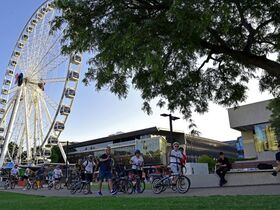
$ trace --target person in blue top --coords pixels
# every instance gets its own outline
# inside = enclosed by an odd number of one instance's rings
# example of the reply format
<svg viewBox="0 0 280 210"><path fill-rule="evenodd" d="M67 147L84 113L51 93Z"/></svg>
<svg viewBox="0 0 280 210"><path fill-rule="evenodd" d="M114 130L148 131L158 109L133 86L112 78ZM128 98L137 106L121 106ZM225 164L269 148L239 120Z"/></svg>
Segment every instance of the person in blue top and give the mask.
<svg viewBox="0 0 280 210"><path fill-rule="evenodd" d="M276 160L277 168L276 169L272 174L273 176L277 176L277 173L280 172L280 142L278 145L278 151L275 156Z"/></svg>
<svg viewBox="0 0 280 210"><path fill-rule="evenodd" d="M98 195L102 196L102 191L101 193L102 185L103 181L106 180L108 181L110 191L112 195L116 195L116 191L113 191L112 182L112 170L113 160L111 156L111 149L108 145L105 150L105 153L100 156L99 161L99 190Z"/></svg>

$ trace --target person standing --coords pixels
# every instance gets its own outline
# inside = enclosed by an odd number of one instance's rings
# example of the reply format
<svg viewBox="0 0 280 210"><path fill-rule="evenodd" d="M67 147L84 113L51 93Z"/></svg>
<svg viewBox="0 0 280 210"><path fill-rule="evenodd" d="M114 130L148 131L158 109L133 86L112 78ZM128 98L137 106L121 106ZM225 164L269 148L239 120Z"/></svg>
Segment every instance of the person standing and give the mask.
<svg viewBox="0 0 280 210"><path fill-rule="evenodd" d="M95 165L95 163L93 161L93 157L92 155L88 155L87 159L83 164L85 176L85 180L89 183L89 188L88 190L89 194L92 194L91 188L91 184L93 177L93 173Z"/></svg>
<svg viewBox="0 0 280 210"><path fill-rule="evenodd" d="M278 151L275 156L276 160L277 168L276 169L272 174L273 176L277 176L277 173L280 172L280 142L278 145Z"/></svg>
<svg viewBox="0 0 280 210"><path fill-rule="evenodd" d="M114 195L118 192L114 191L113 192L112 175L112 170L113 160L111 156L111 149L108 145L105 150L105 153L100 156L99 161L99 190L98 195L102 196L102 184L104 180L107 180L108 182L110 191L112 195Z"/></svg>
<svg viewBox="0 0 280 210"><path fill-rule="evenodd" d="M174 175L178 175L180 174L180 170L181 160L183 157L183 156L180 150L179 149L179 144L178 142L174 142L173 145L173 149L170 153L170 166L171 170Z"/></svg>
<svg viewBox="0 0 280 210"><path fill-rule="evenodd" d="M220 178L220 180L219 184L221 188L223 185L227 183L227 180L225 178L226 173L230 170L231 166L231 165L228 159L225 157L223 152L220 152L219 155L219 159L217 161L216 165L217 167L216 172L217 174Z"/></svg>
<svg viewBox="0 0 280 210"><path fill-rule="evenodd" d="M142 168L144 164L144 160L139 149L136 149L135 151L135 155L130 159L130 163L132 166L132 172L134 175L139 177L140 178L136 178L136 184L137 192L141 191L140 190L140 181L142 178Z"/></svg>
<svg viewBox="0 0 280 210"><path fill-rule="evenodd" d="M25 170L23 178L24 182L24 185L23 190L26 190L28 180L31 174L31 170L28 166Z"/></svg>

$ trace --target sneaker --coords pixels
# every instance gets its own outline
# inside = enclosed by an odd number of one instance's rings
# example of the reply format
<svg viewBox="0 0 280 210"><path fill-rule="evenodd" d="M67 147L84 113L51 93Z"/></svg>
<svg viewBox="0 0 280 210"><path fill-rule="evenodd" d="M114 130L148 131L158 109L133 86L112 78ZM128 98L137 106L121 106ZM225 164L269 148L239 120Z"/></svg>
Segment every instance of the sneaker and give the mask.
<svg viewBox="0 0 280 210"><path fill-rule="evenodd" d="M117 193L117 191L111 191L111 195L116 195Z"/></svg>
<svg viewBox="0 0 280 210"><path fill-rule="evenodd" d="M102 192L100 192L96 193L100 196L103 196Z"/></svg>
<svg viewBox="0 0 280 210"><path fill-rule="evenodd" d="M26 191L26 188L21 189L24 191Z"/></svg>
<svg viewBox="0 0 280 210"><path fill-rule="evenodd" d="M277 172L275 170L272 174L273 176L277 176Z"/></svg>

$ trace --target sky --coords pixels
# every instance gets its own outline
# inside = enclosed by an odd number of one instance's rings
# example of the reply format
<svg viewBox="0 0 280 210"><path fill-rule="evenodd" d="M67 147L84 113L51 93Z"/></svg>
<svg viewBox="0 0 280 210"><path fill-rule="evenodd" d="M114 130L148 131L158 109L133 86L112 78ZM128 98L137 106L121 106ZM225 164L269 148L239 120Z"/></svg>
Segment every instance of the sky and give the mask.
<svg viewBox="0 0 280 210"><path fill-rule="evenodd" d="M60 140L76 141L83 141L106 136L119 132L126 132L156 126L165 128L169 128L168 118L161 117L160 113L170 113L165 109L161 109L155 106L156 101L153 102L153 114L149 116L141 110L142 104L142 100L139 92L132 89L126 99L120 100L114 95L107 90L96 92L93 85L85 87L80 81L71 114L65 126L65 130L61 136ZM7 1L1 1L0 14L0 85L15 44L20 34L28 20L36 9L45 1L43 0L11 0ZM240 132L230 129L227 110L226 108L210 103L209 112L202 115L194 114L193 118L198 127L202 137L210 138L221 141L233 140L240 136ZM266 100L272 98L268 93L260 93L258 89L258 81L250 81L247 101L239 105L257 102L262 100ZM188 132L188 123L183 119L181 113L175 112L174 115L182 119L173 122L173 128L177 130ZM85 61L82 68L82 75L88 69Z"/></svg>

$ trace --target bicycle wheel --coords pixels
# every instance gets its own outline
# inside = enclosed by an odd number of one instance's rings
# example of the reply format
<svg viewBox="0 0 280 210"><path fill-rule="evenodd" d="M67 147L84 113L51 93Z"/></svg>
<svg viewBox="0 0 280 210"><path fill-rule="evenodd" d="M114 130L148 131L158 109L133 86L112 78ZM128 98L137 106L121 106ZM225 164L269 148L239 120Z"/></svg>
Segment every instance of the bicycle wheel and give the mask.
<svg viewBox="0 0 280 210"><path fill-rule="evenodd" d="M53 186L53 184L51 183L48 184L48 189L51 190Z"/></svg>
<svg viewBox="0 0 280 210"><path fill-rule="evenodd" d="M14 181L12 181L10 187L12 189L14 189L16 184L16 182Z"/></svg>
<svg viewBox="0 0 280 210"><path fill-rule="evenodd" d="M32 185L32 189L37 190L38 188L38 186L37 181L34 181Z"/></svg>
<svg viewBox="0 0 280 210"><path fill-rule="evenodd" d="M190 182L189 178L183 175L182 175L178 177L176 184L177 190L178 192L184 194L182 193L186 193L189 190L190 186Z"/></svg>
<svg viewBox="0 0 280 210"><path fill-rule="evenodd" d="M7 179L4 185L4 189L7 190L9 187L10 183Z"/></svg>
<svg viewBox="0 0 280 210"><path fill-rule="evenodd" d="M28 182L26 185L26 189L29 190L31 189L31 184Z"/></svg>
<svg viewBox="0 0 280 210"><path fill-rule="evenodd" d="M127 180L126 183L126 193L131 194L134 192L134 188L133 183L129 180Z"/></svg>
<svg viewBox="0 0 280 210"><path fill-rule="evenodd" d="M59 182L55 182L54 187L56 190L60 190L61 188L61 183Z"/></svg>
<svg viewBox="0 0 280 210"><path fill-rule="evenodd" d="M78 182L77 184L73 184L70 189L70 193L73 194L75 194L77 191L79 186Z"/></svg>
<svg viewBox="0 0 280 210"><path fill-rule="evenodd" d="M155 178L152 183L152 189L153 193L158 194L160 194L162 192L163 188L164 187L161 179L159 178Z"/></svg>
<svg viewBox="0 0 280 210"><path fill-rule="evenodd" d="M83 194L85 195L89 194L90 190L90 183L85 183L83 187Z"/></svg>
<svg viewBox="0 0 280 210"><path fill-rule="evenodd" d="M143 193L145 189L145 183L143 179L142 178L139 182L139 185L137 191L139 193Z"/></svg>

